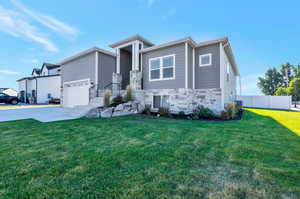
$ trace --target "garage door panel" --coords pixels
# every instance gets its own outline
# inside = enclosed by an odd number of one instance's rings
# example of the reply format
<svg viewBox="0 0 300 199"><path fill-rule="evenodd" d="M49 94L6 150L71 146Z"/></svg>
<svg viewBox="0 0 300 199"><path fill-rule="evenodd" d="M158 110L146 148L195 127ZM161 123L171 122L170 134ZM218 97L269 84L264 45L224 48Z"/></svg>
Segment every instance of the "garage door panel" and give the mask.
<svg viewBox="0 0 300 199"><path fill-rule="evenodd" d="M80 81L76 81L64 84L64 97L63 102L64 106L68 107L72 107L82 105L88 105L89 103L89 86L90 88L89 80L78 80Z"/></svg>

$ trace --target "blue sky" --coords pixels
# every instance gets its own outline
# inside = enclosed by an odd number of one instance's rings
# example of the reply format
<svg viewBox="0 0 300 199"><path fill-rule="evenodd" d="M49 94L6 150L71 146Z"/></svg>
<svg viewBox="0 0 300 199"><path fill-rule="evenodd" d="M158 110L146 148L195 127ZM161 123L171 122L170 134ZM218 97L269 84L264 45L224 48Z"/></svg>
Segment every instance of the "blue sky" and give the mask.
<svg viewBox="0 0 300 199"><path fill-rule="evenodd" d="M138 33L156 44L190 36L198 42L228 36L231 43L242 78L242 84L243 94L260 94L256 86L257 77L262 75L268 67L277 66L288 61L294 64L300 62L299 54L300 50L300 26L299 13L300 1L260 1L256 0L248 1L226 1L174 0L170 1L164 0L111 0L107 1L93 0L45 0L41 1L31 0L0 0L0 87L11 87L17 89L16 79L29 75L34 67L40 67L43 62L55 63L79 51L95 46L111 50L108 46L111 43Z"/></svg>

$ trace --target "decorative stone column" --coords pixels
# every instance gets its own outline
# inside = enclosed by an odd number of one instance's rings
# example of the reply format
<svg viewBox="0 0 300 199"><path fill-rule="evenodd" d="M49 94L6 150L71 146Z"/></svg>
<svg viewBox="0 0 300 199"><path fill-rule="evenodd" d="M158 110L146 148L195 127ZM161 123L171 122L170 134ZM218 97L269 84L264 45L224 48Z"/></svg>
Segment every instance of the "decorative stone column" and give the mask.
<svg viewBox="0 0 300 199"><path fill-rule="evenodd" d="M113 92L115 91L119 91L117 90L121 89L122 78L121 74L117 73L113 73L112 78L112 90Z"/></svg>
<svg viewBox="0 0 300 199"><path fill-rule="evenodd" d="M134 71L130 71L130 85L133 90L141 90L142 88L142 74L141 72L137 70L132 70Z"/></svg>

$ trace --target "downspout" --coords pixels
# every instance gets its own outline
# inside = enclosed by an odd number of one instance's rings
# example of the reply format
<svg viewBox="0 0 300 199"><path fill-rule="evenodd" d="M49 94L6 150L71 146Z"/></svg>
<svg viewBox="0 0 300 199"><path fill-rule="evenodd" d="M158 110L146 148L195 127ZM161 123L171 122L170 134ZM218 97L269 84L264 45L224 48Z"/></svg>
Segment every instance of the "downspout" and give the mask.
<svg viewBox="0 0 300 199"><path fill-rule="evenodd" d="M38 83L37 78L35 78L36 82L36 86L35 97L35 103L37 104L38 88Z"/></svg>
<svg viewBox="0 0 300 199"><path fill-rule="evenodd" d="M25 79L25 105L27 102L27 79Z"/></svg>

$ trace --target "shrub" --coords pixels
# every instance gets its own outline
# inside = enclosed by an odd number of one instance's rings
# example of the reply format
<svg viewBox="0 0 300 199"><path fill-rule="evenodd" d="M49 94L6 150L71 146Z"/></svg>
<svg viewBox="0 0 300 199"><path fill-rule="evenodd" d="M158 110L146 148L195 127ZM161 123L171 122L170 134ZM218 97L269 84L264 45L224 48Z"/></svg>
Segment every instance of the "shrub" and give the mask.
<svg viewBox="0 0 300 199"><path fill-rule="evenodd" d="M201 105L197 107L194 113L198 115L199 118L208 119L210 119L214 117L214 114L212 110L208 108L203 106L204 105Z"/></svg>
<svg viewBox="0 0 300 199"><path fill-rule="evenodd" d="M104 97L103 101L104 99L103 103L105 107L108 107L110 104L110 98L111 94L109 90L105 90L104 93Z"/></svg>
<svg viewBox="0 0 300 199"><path fill-rule="evenodd" d="M124 97L124 101L129 102L127 101L132 101L133 99L132 88L129 86L127 86L126 89L126 93Z"/></svg>
<svg viewBox="0 0 300 199"><path fill-rule="evenodd" d="M230 119L229 116L228 112L224 110L224 112L223 110L220 114L220 118L223 120L229 120Z"/></svg>
<svg viewBox="0 0 300 199"><path fill-rule="evenodd" d="M162 116L168 116L170 112L170 109L166 107L161 107L158 109L158 113Z"/></svg>
<svg viewBox="0 0 300 199"><path fill-rule="evenodd" d="M178 115L180 118L184 118L185 116L185 112L184 111L180 111L179 110Z"/></svg>
<svg viewBox="0 0 300 199"><path fill-rule="evenodd" d="M120 95L117 96L112 99L113 104L116 106L122 103L123 103L123 97Z"/></svg>
<svg viewBox="0 0 300 199"><path fill-rule="evenodd" d="M226 109L226 110L228 114L229 119L232 119L237 115L238 109L237 105L233 103L229 103L231 104L227 104Z"/></svg>
<svg viewBox="0 0 300 199"><path fill-rule="evenodd" d="M146 104L142 113L145 114L150 115L151 113L151 105L147 104L147 106Z"/></svg>
<svg viewBox="0 0 300 199"><path fill-rule="evenodd" d="M199 118L199 113L198 109L194 109L191 115L191 118L194 120L198 120Z"/></svg>

